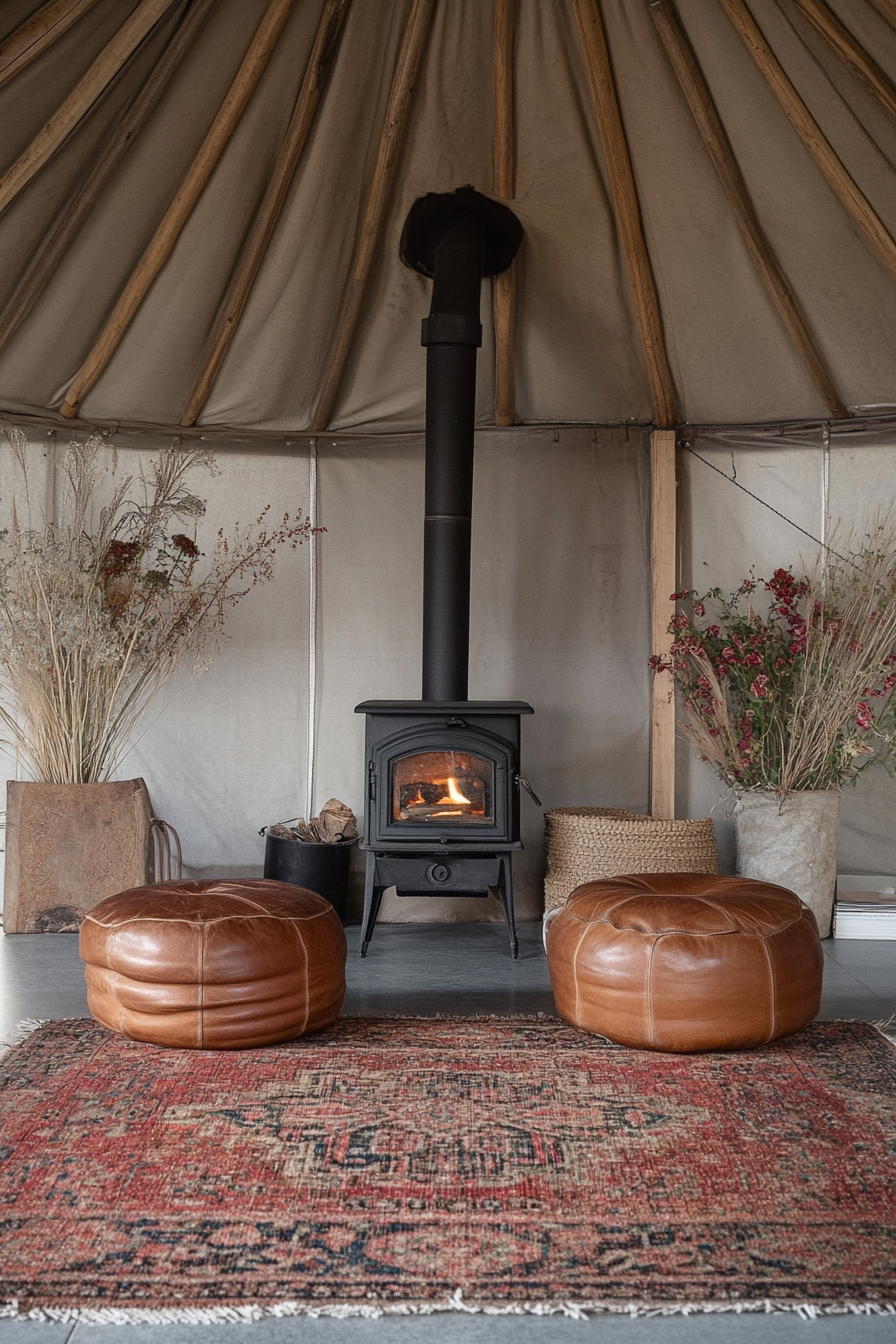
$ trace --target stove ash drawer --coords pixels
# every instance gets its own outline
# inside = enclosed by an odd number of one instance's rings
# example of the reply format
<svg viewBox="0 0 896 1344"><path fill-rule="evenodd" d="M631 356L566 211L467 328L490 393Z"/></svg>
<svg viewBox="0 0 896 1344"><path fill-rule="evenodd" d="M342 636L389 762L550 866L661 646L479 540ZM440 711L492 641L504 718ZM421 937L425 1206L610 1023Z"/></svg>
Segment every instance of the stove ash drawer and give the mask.
<svg viewBox="0 0 896 1344"><path fill-rule="evenodd" d="M484 895L488 887L498 887L501 883L501 858L497 856L459 856L447 854L416 857L390 856L376 856L376 885L380 887L395 886L399 896Z"/></svg>

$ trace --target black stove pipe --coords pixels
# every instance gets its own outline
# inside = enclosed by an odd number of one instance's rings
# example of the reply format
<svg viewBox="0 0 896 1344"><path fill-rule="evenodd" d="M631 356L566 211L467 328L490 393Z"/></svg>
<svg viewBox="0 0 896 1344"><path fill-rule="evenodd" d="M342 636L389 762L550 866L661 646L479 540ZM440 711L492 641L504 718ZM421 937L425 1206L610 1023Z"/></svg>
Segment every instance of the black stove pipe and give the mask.
<svg viewBox="0 0 896 1344"><path fill-rule="evenodd" d="M471 527L477 350L483 337L479 314L482 275L498 273L509 265L521 241L522 230L515 216L505 207L466 187L450 194L423 196L411 209L402 239L402 260L434 279L430 315L423 320L421 343L427 348L422 699L426 701L465 701L468 697Z"/></svg>

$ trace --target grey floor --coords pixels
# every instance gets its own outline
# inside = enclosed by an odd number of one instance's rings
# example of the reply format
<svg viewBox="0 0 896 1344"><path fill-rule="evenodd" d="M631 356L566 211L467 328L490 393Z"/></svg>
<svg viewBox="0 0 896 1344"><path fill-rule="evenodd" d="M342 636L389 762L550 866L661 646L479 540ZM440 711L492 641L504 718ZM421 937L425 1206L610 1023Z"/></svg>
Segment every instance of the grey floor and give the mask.
<svg viewBox="0 0 896 1344"><path fill-rule="evenodd" d="M651 1318L595 1316L584 1322L562 1317L497 1317L451 1313L432 1317L334 1320L270 1319L251 1324L191 1325L71 1325L0 1319L0 1344L82 1344L87 1335L103 1344L159 1340L159 1344L283 1344L509 1344L579 1344L606 1339L615 1344L774 1344L805 1338L808 1344L896 1344L896 1316L829 1316L806 1322L793 1315L705 1314ZM378 927L366 960L357 958L358 928L348 928L349 944L347 1014L530 1013L555 1011L539 925L523 925L519 962L511 962L502 925L403 925ZM74 935L0 936L0 1036L8 1034L23 1019L79 1016L87 1013L83 976ZM822 1017L882 1021L896 1015L896 942L826 941Z"/></svg>

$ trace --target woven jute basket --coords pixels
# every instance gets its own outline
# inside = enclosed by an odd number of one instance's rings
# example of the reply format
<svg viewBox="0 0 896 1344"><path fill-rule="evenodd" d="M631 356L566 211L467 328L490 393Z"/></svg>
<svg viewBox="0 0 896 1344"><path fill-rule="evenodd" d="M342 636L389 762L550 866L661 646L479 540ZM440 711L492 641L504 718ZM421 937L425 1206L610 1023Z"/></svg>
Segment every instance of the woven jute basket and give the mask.
<svg viewBox="0 0 896 1344"><path fill-rule="evenodd" d="M545 887L545 906L547 911L561 906L573 890L583 882L630 874L666 872L718 873L719 867L712 818L669 820L653 818L619 809L591 807L551 809L545 813L547 864Z"/></svg>

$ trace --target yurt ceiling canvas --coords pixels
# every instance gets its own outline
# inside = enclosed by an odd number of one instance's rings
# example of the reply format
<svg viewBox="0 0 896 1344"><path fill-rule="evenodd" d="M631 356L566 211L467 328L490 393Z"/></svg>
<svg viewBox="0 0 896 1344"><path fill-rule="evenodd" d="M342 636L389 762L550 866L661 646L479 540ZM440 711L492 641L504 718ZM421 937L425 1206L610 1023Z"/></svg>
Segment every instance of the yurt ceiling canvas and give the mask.
<svg viewBox="0 0 896 1344"><path fill-rule="evenodd" d="M511 203L526 233L513 270L484 288L478 424L749 423L880 416L896 409L896 11L894 0L373 0L49 0L4 0L0 23L0 409L21 416L249 431L387 433L420 431L424 412L424 353L419 344L430 284L399 260L400 229L416 197L468 184Z"/></svg>

